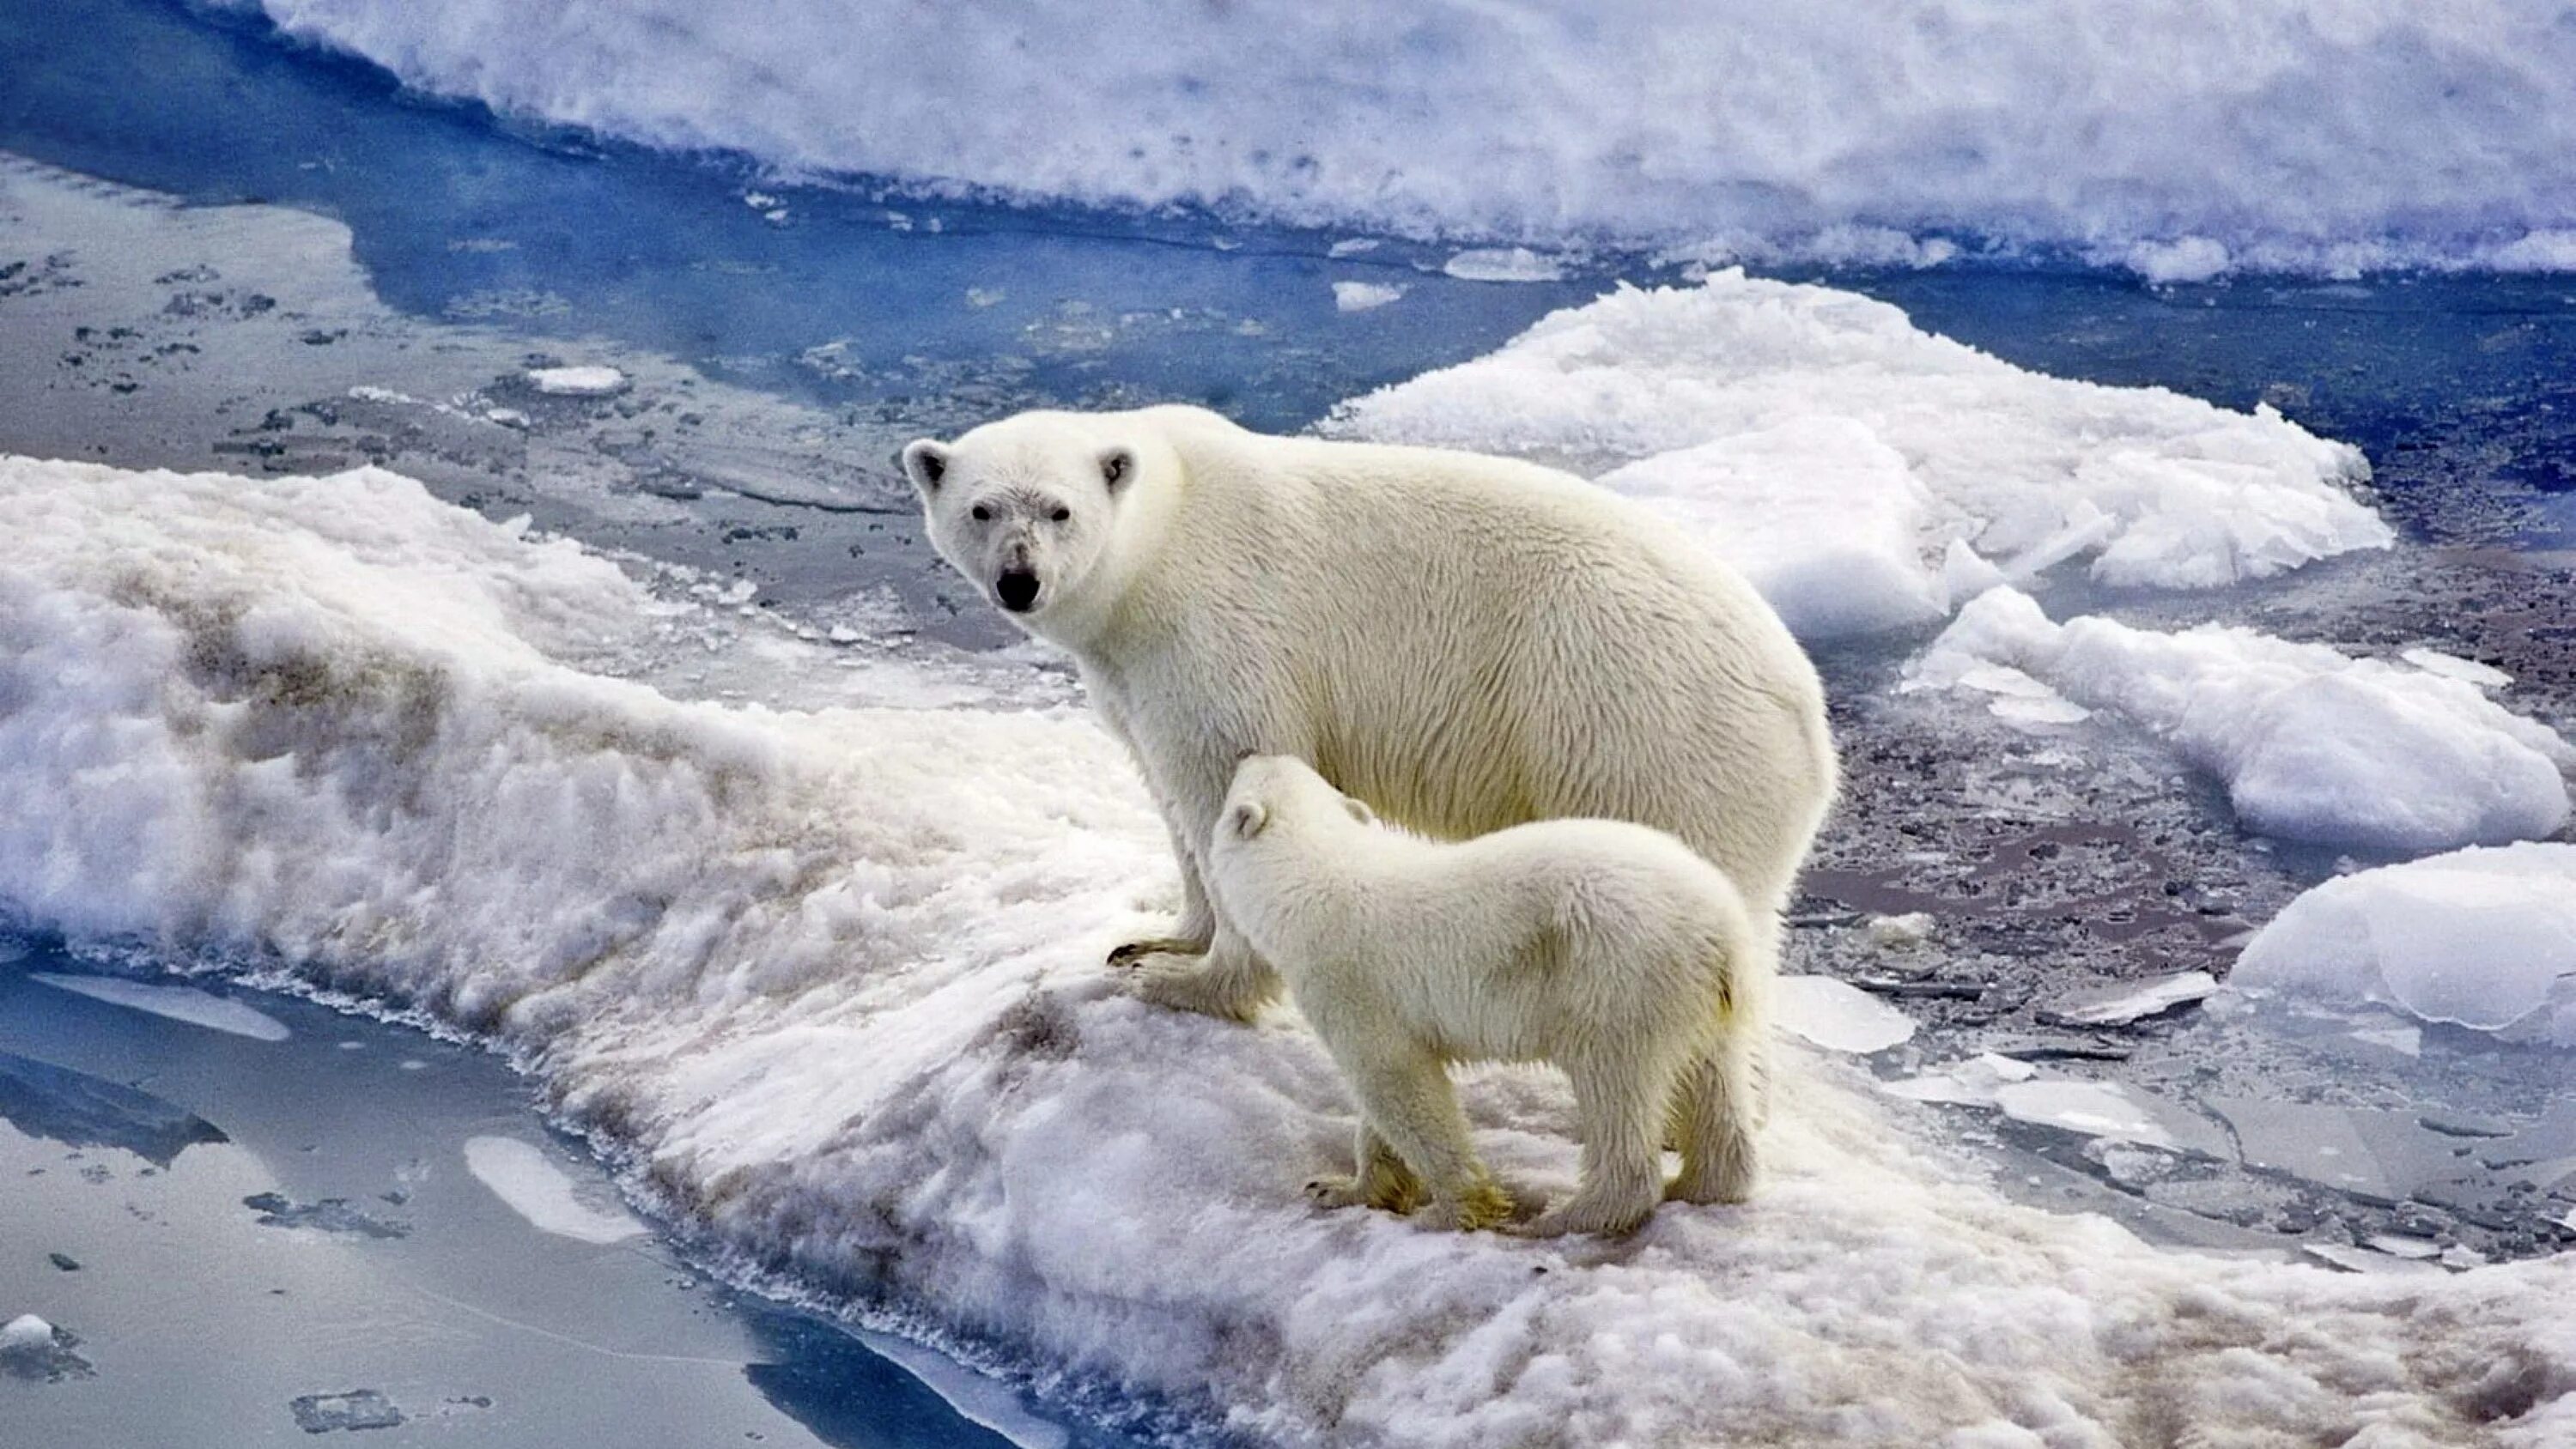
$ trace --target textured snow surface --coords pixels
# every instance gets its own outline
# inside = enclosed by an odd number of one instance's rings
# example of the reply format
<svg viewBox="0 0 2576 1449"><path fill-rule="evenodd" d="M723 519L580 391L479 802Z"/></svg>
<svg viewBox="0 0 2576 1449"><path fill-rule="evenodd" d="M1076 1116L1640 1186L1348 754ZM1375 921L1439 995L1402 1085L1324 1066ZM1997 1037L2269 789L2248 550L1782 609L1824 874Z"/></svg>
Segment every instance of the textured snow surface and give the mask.
<svg viewBox="0 0 2576 1449"><path fill-rule="evenodd" d="M2566 822L2570 806L2562 769L2576 754L2550 727L2510 712L2455 672L2350 657L2326 645L2281 640L2246 628L2212 624L2172 633L2131 627L2097 615L2052 623L2030 597L2001 586L1971 601L1917 664L1918 681L1978 685L1983 670L2016 670L2081 707L2111 711L2169 740L2183 756L2225 782L2233 807L2249 828L2285 838L2411 853L2548 836Z"/></svg>
<svg viewBox="0 0 2576 1449"><path fill-rule="evenodd" d="M2248 942L2231 977L2231 986L2336 1002L2384 1004L2432 1020L2576 1047L2576 845L2526 842L2494 849L2474 848L2360 872L2321 883L2298 897Z"/></svg>
<svg viewBox="0 0 2576 1449"><path fill-rule="evenodd" d="M671 148L731 148L787 169L867 172L922 183L1125 206L1198 203L1296 222L1541 242L1572 238L1677 245L1722 258L1906 264L1957 254L1951 235L2050 244L2163 281L2190 281L2242 266L2342 271L2416 263L2562 269L2576 264L2576 31L2552 5L2506 1L2256 0L2220 7L1955 0L1695 6L1618 1L1382 8L1349 3L1023 5L972 13L900 0L444 0L203 0L268 13L290 34L366 56L418 88Z"/></svg>
<svg viewBox="0 0 2576 1449"><path fill-rule="evenodd" d="M2024 578L2077 555L2107 584L2207 588L2270 575L2334 553L2389 545L2392 531L2344 486L2367 475L2357 450L2313 436L2267 409L2249 417L2159 389L2114 388L2038 375L1913 326L1900 309L1837 289L1754 279L1726 270L1691 288L1618 291L1547 317L1497 352L1347 402L1323 425L1329 434L1523 455L1569 467L1665 513L1743 569L1805 639L1925 625L1998 577Z"/></svg>
<svg viewBox="0 0 2576 1449"><path fill-rule="evenodd" d="M1311 1036L1285 1015L1251 1030L1147 1009L1110 989L1101 953L1174 904L1166 842L1119 751L1081 714L876 709L800 713L686 702L564 663L614 645L652 606L608 563L483 522L382 471L320 479L188 477L5 460L0 501L13 535L0 575L0 900L45 928L154 937L176 950L267 952L311 980L415 1004L516 1046L559 1108L634 1155L641 1183L741 1252L823 1289L890 1294L1043 1362L1166 1392L1256 1436L1357 1445L2136 1443L2177 1422L2220 1442L2494 1443L2476 1416L2490 1375L2541 1386L2542 1406L2502 1438L2536 1447L2576 1409L2575 1256L2400 1284L2308 1268L2157 1252L2107 1222L2011 1205L1830 1061L1783 1048L1763 1194L1741 1209L1666 1208L1634 1242L1548 1244L1426 1233L1384 1216L1307 1210L1298 1185L1347 1151L1349 1101ZM1574 1180L1570 1098L1552 1077L1476 1075L1464 1093L1489 1159L1511 1179L1561 1192Z"/></svg>

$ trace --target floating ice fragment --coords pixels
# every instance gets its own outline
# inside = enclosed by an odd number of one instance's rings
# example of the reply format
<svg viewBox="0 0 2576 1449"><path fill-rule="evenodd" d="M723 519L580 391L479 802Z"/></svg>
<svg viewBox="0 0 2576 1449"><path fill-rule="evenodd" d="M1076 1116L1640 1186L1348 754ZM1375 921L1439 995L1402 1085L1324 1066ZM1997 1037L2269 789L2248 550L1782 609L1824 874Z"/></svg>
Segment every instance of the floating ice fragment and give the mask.
<svg viewBox="0 0 2576 1449"><path fill-rule="evenodd" d="M2062 1025L2089 1026L2121 1025L2158 1015L2204 999L2219 989L2215 977L2203 970L2192 970L2141 982L2125 982L2071 994L2037 1011L2040 1019Z"/></svg>
<svg viewBox="0 0 2576 1449"><path fill-rule="evenodd" d="M2169 1148L2179 1147L2173 1136L2149 1109L2118 1084L2059 1079L2038 1079L2001 1084L1994 1092L1995 1104L2010 1118L2097 1137L2110 1138Z"/></svg>
<svg viewBox="0 0 2576 1449"><path fill-rule="evenodd" d="M642 1235L646 1228L623 1210L607 1210L579 1201L573 1179L533 1144L507 1137L476 1136L464 1143L464 1155L470 1173L513 1211L541 1231L587 1243L607 1244Z"/></svg>
<svg viewBox="0 0 2576 1449"><path fill-rule="evenodd" d="M1448 276L1464 280L1492 282L1543 282L1561 280L1564 275L1562 262L1517 245L1507 249L1470 249L1452 256L1442 268Z"/></svg>
<svg viewBox="0 0 2576 1449"><path fill-rule="evenodd" d="M2231 980L2237 987L2344 1002L2389 1005L2424 1020L2541 1038L2562 1046L2576 1046L2576 844L2528 842L2495 849L2473 848L2329 879L2296 898L2243 949Z"/></svg>
<svg viewBox="0 0 2576 1449"><path fill-rule="evenodd" d="M1377 249L1382 243L1376 238L1347 238L1333 242L1328 249L1328 257L1338 259L1366 253Z"/></svg>
<svg viewBox="0 0 2576 1449"><path fill-rule="evenodd" d="M622 391L629 385L626 375L616 368L599 364L528 369L526 377L539 392L554 396L595 397L612 395Z"/></svg>
<svg viewBox="0 0 2576 1449"><path fill-rule="evenodd" d="M297 1425L308 1434L398 1427L406 1422L405 1417L380 1391L365 1389L341 1393L304 1395L291 1400L290 1408Z"/></svg>
<svg viewBox="0 0 2576 1449"><path fill-rule="evenodd" d="M1363 281L1336 281L1331 284L1337 310L1348 313L1370 310L1395 302L1404 295L1404 287Z"/></svg>
<svg viewBox="0 0 2576 1449"><path fill-rule="evenodd" d="M2576 764L2576 753L2548 726L2509 712L2465 681L2234 627L2209 625L2174 633L2135 628L2098 615L2053 623L2027 594L2001 586L1972 599L1911 669L1919 684L1997 686L1999 666L2024 673L2079 705L2118 716L2170 741L2185 758L2223 780L2238 815L2255 830L2292 839L2415 852L2552 834L2570 814L2562 764Z"/></svg>
<svg viewBox="0 0 2576 1449"><path fill-rule="evenodd" d="M1930 912L1918 911L1892 915L1875 915L1869 918L1863 931L1871 945L1883 949L1908 948L1922 944L1930 938L1935 926L1935 919Z"/></svg>
<svg viewBox="0 0 2576 1449"><path fill-rule="evenodd" d="M1912 1036L1917 1025L1902 1012L1839 979L1813 975L1795 975L1779 978L1777 999L1780 1025L1815 1045L1833 1051L1866 1055L1900 1044Z"/></svg>
<svg viewBox="0 0 2576 1449"><path fill-rule="evenodd" d="M292 1033L283 1023L252 1006L193 987L157 985L111 977L32 972L30 979L83 996L152 1015L234 1035L271 1042L288 1040Z"/></svg>
<svg viewBox="0 0 2576 1449"><path fill-rule="evenodd" d="M2390 1275L2441 1276L2445 1270L2431 1262L2393 1256L2366 1248L2341 1244L2312 1242L2299 1245L2301 1252L2318 1261L2347 1272Z"/></svg>
<svg viewBox="0 0 2576 1449"><path fill-rule="evenodd" d="M1995 1106L1998 1091L2006 1084L2033 1080L2039 1070L2028 1062L1988 1052L1954 1065L1944 1072L1924 1074L1881 1084L1883 1092L1916 1101Z"/></svg>
<svg viewBox="0 0 2576 1449"><path fill-rule="evenodd" d="M2484 688L2502 688L2512 684L2513 676L2491 666L2422 647L2412 647L2401 651L2399 657L2405 662L2427 672L2457 679Z"/></svg>

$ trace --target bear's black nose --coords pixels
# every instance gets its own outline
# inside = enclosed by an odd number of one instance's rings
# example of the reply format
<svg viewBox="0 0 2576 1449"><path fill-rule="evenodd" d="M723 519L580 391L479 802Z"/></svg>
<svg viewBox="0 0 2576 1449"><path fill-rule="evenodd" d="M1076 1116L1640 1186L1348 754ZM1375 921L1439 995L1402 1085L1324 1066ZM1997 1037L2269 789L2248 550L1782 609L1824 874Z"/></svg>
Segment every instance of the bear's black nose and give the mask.
<svg viewBox="0 0 2576 1449"><path fill-rule="evenodd" d="M1040 591L1040 583L1034 572L1023 569L1007 569L998 576L995 591L1001 605L1010 612L1025 612L1033 606Z"/></svg>

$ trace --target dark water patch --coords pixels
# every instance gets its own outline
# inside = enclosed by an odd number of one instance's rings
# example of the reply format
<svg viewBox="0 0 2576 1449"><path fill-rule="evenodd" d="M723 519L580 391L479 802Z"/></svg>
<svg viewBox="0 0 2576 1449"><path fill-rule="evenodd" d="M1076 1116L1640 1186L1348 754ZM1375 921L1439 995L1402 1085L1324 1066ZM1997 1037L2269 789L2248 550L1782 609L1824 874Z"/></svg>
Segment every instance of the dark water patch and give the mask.
<svg viewBox="0 0 2576 1449"><path fill-rule="evenodd" d="M190 1146L230 1141L220 1128L180 1106L143 1091L79 1071L0 1050L0 1116L27 1134L77 1147L108 1146L131 1152L156 1166L167 1168Z"/></svg>

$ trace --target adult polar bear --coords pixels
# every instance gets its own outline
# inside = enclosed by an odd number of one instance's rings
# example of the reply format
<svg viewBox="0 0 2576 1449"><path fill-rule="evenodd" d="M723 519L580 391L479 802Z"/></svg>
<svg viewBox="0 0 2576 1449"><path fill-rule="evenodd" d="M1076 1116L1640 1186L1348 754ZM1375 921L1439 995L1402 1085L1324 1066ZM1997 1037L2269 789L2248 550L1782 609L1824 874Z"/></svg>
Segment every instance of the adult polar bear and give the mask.
<svg viewBox="0 0 2576 1449"><path fill-rule="evenodd" d="M1185 888L1175 936L1121 946L1111 959L1139 967L1141 995L1166 1006L1246 1020L1277 991L1277 978L1212 906L1203 857L1238 760L1250 753L1293 755L1391 820L1434 837L1464 838L1543 818L1601 816L1660 827L1687 842L1736 881L1769 951L1796 874L1836 790L1836 765L1815 670L1775 613L1742 577L1633 504L1555 469L1475 454L1255 434L1200 408L1169 406L1117 413L1030 412L985 425L948 444L919 439L902 452L937 550L1027 632L1071 651L1099 715L1133 753L1170 829Z"/></svg>

